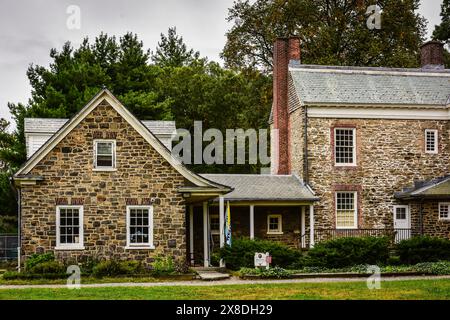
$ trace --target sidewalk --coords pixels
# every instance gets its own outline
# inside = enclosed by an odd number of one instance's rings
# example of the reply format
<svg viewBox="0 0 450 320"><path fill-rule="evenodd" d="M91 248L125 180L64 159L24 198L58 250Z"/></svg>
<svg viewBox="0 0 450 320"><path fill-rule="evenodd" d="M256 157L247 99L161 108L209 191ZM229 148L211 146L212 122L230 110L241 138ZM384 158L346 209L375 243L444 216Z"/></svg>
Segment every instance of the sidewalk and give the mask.
<svg viewBox="0 0 450 320"><path fill-rule="evenodd" d="M179 286L194 286L203 287L229 285L237 285L274 284L306 283L320 283L343 282L365 282L366 278L326 278L304 279L267 280L241 280L237 278L231 278L226 280L205 282L200 280L170 282L136 283L113 283L91 284L81 284L81 288L92 288L115 287L156 287ZM394 281L417 280L450 279L450 276L407 276L405 277L392 277L382 278L382 281L390 282ZM53 285L0 285L0 290L5 289L19 289L42 288L56 289L57 288L66 288L66 285L62 284L55 284Z"/></svg>

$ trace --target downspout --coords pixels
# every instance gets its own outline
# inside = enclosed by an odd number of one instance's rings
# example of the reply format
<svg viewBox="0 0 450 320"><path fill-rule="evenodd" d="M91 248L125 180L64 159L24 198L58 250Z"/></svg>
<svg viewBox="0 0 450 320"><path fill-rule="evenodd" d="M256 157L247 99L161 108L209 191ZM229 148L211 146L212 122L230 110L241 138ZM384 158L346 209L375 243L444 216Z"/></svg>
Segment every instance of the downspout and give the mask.
<svg viewBox="0 0 450 320"><path fill-rule="evenodd" d="M309 172L308 153L308 108L309 107L305 106L305 116L304 135L304 180L306 185L309 185Z"/></svg>

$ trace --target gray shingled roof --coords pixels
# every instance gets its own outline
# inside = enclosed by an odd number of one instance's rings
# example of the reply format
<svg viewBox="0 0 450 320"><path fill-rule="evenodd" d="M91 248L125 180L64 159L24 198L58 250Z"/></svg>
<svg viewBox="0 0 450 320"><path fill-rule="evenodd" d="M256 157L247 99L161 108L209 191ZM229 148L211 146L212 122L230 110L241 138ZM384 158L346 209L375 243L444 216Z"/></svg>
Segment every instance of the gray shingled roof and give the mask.
<svg viewBox="0 0 450 320"><path fill-rule="evenodd" d="M406 188L403 191L395 193L395 197L399 199L427 198L432 199L450 199L450 176L444 176L432 180L426 181L419 181L414 183L416 184L412 187Z"/></svg>
<svg viewBox="0 0 450 320"><path fill-rule="evenodd" d="M26 133L56 133L69 119L43 118L25 118L24 124L24 128ZM157 135L172 134L175 129L176 131L175 121L141 121L153 134Z"/></svg>
<svg viewBox="0 0 450 320"><path fill-rule="evenodd" d="M381 105L400 105L446 107L450 102L450 70L404 69L374 68L342 67L332 67L291 64L289 69L296 92L302 105L321 104L366 105L370 104Z"/></svg>
<svg viewBox="0 0 450 320"><path fill-rule="evenodd" d="M200 174L205 178L214 182L234 188L234 190L224 196L225 200L234 201L307 201L314 201L318 200L310 188L303 183L297 176L293 175L286 176L274 175L244 175L214 174Z"/></svg>

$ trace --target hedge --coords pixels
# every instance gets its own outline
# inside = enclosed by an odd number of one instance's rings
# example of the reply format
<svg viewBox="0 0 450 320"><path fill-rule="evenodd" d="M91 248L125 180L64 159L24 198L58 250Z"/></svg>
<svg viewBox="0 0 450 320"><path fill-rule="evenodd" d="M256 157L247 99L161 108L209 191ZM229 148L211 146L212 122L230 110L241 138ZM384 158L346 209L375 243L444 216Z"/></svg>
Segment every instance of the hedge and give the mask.
<svg viewBox="0 0 450 320"><path fill-rule="evenodd" d="M254 257L255 253L260 252L262 253L269 252L272 257L272 266L285 268L290 266L294 263L299 260L301 256L301 252L297 249L293 249L283 244L272 241L262 240L251 240L247 238L237 238L233 240L232 246L226 246L219 250L219 257L226 261L227 268L234 270L238 270L242 267L246 267L250 268L254 267Z"/></svg>
<svg viewBox="0 0 450 320"><path fill-rule="evenodd" d="M432 262L450 260L450 240L446 239L426 236L418 236L400 242L396 247L400 260L400 264L416 264L422 262Z"/></svg>

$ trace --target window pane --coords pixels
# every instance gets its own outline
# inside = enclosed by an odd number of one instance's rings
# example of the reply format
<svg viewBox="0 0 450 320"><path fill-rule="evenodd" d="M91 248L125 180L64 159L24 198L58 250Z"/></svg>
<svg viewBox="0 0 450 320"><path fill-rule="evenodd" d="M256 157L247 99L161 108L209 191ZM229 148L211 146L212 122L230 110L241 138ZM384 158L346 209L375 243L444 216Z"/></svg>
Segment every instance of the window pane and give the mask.
<svg viewBox="0 0 450 320"><path fill-rule="evenodd" d="M60 210L60 223L59 227L60 237L60 244L70 244L79 243L80 239L80 225L79 208L65 208Z"/></svg>
<svg viewBox="0 0 450 320"><path fill-rule="evenodd" d="M341 164L349 164L354 163L354 155L353 157L354 149L354 129L335 129L335 155L336 163Z"/></svg>
<svg viewBox="0 0 450 320"><path fill-rule="evenodd" d="M109 143L105 143L99 142L101 143L97 143L97 154L104 155L112 155L112 143L108 142Z"/></svg>
<svg viewBox="0 0 450 320"><path fill-rule="evenodd" d="M443 204L441 205L440 206L440 211L439 213L440 219L449 219L450 217L449 212L450 214L450 205L448 204Z"/></svg>
<svg viewBox="0 0 450 320"><path fill-rule="evenodd" d="M130 209L129 212L130 217L129 224L129 240L131 244L149 243L149 209Z"/></svg>
<svg viewBox="0 0 450 320"><path fill-rule="evenodd" d="M349 227L353 228L356 224L355 217L356 210L355 199L355 194L351 192L338 192L336 195L336 223L337 227L342 228Z"/></svg>
<svg viewBox="0 0 450 320"><path fill-rule="evenodd" d="M111 156L98 155L97 158L97 166L102 167L112 167L113 161Z"/></svg>

